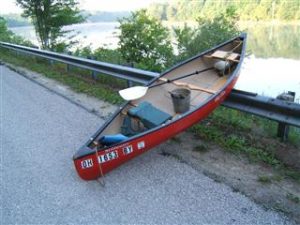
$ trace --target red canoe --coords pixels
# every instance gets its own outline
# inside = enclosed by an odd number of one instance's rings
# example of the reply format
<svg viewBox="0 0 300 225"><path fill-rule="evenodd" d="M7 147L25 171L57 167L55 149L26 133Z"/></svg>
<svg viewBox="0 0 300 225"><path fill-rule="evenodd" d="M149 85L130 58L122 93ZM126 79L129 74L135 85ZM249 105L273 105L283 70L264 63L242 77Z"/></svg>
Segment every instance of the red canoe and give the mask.
<svg viewBox="0 0 300 225"><path fill-rule="evenodd" d="M221 104L231 91L237 80L245 53L246 45L246 33L213 48L187 60L175 66L163 73L157 78L150 82L147 92L143 97L127 102L88 140L86 144L79 149L73 157L75 167L80 177L85 180L94 180L133 158L141 154L181 132L208 116L213 110Z"/></svg>

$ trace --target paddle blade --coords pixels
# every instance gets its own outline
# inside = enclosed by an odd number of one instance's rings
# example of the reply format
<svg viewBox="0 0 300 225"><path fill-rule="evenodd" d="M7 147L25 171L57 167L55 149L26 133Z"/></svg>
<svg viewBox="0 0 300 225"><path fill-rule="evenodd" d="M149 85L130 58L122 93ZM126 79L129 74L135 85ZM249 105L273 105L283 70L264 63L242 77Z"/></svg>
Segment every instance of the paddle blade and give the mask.
<svg viewBox="0 0 300 225"><path fill-rule="evenodd" d="M132 87L125 89L119 91L120 96L125 100L129 101L132 100L138 99L142 97L147 93L148 87L138 86L134 86L136 87Z"/></svg>

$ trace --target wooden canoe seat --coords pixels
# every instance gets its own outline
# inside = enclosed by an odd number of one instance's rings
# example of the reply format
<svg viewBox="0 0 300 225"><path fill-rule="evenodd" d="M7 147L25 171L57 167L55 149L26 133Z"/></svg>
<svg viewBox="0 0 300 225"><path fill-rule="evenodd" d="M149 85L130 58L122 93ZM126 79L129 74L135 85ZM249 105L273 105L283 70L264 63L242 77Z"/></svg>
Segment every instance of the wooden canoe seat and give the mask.
<svg viewBox="0 0 300 225"><path fill-rule="evenodd" d="M235 62L239 62L239 60L238 60L240 56L240 54L232 52L222 51L223 50L218 50L213 53L214 54L209 55L205 55L206 58L213 58L226 60Z"/></svg>

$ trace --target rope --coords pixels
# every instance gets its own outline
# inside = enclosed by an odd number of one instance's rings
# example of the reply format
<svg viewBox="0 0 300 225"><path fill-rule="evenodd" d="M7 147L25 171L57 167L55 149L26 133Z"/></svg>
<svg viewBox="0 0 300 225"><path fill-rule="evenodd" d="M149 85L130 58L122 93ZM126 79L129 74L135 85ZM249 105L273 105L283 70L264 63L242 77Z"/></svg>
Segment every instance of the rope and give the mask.
<svg viewBox="0 0 300 225"><path fill-rule="evenodd" d="M104 176L102 169L101 162L98 161L101 161L99 157L98 150L99 143L95 141L93 142L96 146L95 154L96 156L96 161L98 164L99 171L101 176L97 179L102 186L105 187L105 183ZM102 182L100 179L102 176Z"/></svg>

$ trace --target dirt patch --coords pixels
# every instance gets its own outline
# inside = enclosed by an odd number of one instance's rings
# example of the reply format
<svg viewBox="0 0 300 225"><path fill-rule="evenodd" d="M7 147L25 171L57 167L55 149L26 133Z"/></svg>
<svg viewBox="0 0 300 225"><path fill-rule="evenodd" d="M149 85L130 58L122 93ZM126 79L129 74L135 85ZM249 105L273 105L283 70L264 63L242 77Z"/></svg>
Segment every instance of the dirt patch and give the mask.
<svg viewBox="0 0 300 225"><path fill-rule="evenodd" d="M258 163L251 163L244 155L236 155L226 152L216 145L210 143L206 143L197 138L191 132L184 132L160 146L159 148L163 155L167 157L174 157L215 180L217 182L221 182L231 187L233 191L237 191L252 199L266 208L282 212L288 215L298 223L300 223L300 184L290 179L280 176L276 170L266 164Z"/></svg>

